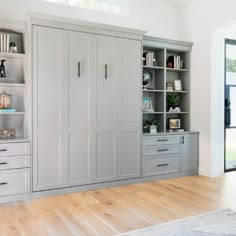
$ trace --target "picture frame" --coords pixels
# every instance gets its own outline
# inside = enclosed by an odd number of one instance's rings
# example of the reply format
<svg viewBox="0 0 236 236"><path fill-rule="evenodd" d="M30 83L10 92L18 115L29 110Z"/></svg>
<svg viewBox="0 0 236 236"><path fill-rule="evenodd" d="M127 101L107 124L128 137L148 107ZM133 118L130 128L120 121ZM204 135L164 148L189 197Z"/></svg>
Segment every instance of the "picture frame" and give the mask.
<svg viewBox="0 0 236 236"><path fill-rule="evenodd" d="M174 80L174 87L175 91L182 91L182 81L178 79L179 80Z"/></svg>
<svg viewBox="0 0 236 236"><path fill-rule="evenodd" d="M15 129L11 128L13 129L0 129L0 139L12 139L16 138L16 134Z"/></svg>
<svg viewBox="0 0 236 236"><path fill-rule="evenodd" d="M169 118L168 120L169 128L170 130L174 130L181 129L181 119L177 118Z"/></svg>
<svg viewBox="0 0 236 236"><path fill-rule="evenodd" d="M152 99L149 97L144 97L143 100L143 105L142 106L143 112L154 112L152 104Z"/></svg>

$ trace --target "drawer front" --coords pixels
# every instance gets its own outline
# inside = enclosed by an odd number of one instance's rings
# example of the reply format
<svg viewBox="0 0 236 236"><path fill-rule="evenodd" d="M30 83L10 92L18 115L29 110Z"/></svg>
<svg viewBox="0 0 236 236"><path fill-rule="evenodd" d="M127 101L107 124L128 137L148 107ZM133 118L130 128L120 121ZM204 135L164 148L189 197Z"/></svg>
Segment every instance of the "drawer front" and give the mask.
<svg viewBox="0 0 236 236"><path fill-rule="evenodd" d="M177 145L173 146L164 146L148 147L149 148L145 147L144 146L143 152L144 156L160 156L176 154L180 154L181 151L180 146L181 145Z"/></svg>
<svg viewBox="0 0 236 236"><path fill-rule="evenodd" d="M4 171L0 171L0 196L5 196L12 195L29 193L30 191L30 170L28 167L28 169L8 170Z"/></svg>
<svg viewBox="0 0 236 236"><path fill-rule="evenodd" d="M0 144L0 157L11 156L17 156L26 155L30 155L30 143L28 142L26 143L14 143Z"/></svg>
<svg viewBox="0 0 236 236"><path fill-rule="evenodd" d="M143 146L151 146L153 145L158 146L169 145L180 144L180 136L178 135L174 135L172 136L161 136L143 137Z"/></svg>
<svg viewBox="0 0 236 236"><path fill-rule="evenodd" d="M0 170L14 169L21 168L26 168L30 167L30 156L28 155L26 156L16 156L4 157L0 157Z"/></svg>
<svg viewBox="0 0 236 236"><path fill-rule="evenodd" d="M180 172L180 156L172 156L174 157L156 158L144 158L143 161L142 172L143 176L159 175L163 174L167 174L176 173Z"/></svg>

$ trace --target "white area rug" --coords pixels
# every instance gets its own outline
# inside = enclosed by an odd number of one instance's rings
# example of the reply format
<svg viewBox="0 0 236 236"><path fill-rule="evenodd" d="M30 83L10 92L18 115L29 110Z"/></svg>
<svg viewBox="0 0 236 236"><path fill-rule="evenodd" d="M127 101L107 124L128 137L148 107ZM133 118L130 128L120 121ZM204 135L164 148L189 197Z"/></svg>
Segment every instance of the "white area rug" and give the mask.
<svg viewBox="0 0 236 236"><path fill-rule="evenodd" d="M122 236L164 236L236 236L236 212L232 210L228 209L223 210L219 211L196 216L170 222L137 230L122 234L119 235Z"/></svg>

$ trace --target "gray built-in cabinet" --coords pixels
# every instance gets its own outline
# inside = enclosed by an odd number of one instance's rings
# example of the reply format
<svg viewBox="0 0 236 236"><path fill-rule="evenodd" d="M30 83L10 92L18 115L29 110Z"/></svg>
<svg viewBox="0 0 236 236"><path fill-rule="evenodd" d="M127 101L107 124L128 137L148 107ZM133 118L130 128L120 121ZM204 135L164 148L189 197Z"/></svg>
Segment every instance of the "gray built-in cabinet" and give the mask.
<svg viewBox="0 0 236 236"><path fill-rule="evenodd" d="M140 104L141 92L141 59L142 43L141 39L116 37L74 31L34 25L33 30L33 191L39 191L95 183L140 177L141 117L141 108Z"/></svg>

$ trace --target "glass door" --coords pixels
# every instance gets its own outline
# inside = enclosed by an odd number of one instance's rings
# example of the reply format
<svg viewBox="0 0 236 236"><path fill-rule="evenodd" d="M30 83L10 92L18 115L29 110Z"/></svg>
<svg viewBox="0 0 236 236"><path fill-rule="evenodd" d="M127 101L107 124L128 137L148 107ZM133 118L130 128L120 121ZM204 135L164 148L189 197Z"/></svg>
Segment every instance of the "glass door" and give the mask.
<svg viewBox="0 0 236 236"><path fill-rule="evenodd" d="M236 171L236 40L232 40L226 39L225 44L225 171Z"/></svg>

